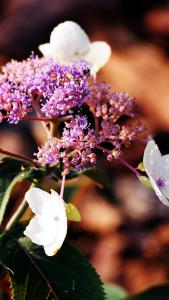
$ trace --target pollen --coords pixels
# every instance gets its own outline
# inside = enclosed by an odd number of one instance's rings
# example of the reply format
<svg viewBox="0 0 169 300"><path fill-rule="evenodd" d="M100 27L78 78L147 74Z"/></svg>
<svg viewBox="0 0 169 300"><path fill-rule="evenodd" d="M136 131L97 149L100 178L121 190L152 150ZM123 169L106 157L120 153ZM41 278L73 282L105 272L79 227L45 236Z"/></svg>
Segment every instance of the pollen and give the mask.
<svg viewBox="0 0 169 300"><path fill-rule="evenodd" d="M72 79L73 77L74 76L70 73L66 74L66 76L68 79Z"/></svg>

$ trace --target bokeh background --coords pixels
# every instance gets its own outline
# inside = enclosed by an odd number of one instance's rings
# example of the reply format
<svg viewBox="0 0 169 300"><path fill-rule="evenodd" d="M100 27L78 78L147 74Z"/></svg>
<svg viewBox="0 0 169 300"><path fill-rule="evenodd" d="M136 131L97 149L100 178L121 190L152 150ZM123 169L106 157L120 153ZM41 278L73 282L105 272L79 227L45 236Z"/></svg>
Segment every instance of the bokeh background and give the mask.
<svg viewBox="0 0 169 300"><path fill-rule="evenodd" d="M1 65L12 59L24 59L33 51L38 54L38 45L48 41L51 30L59 23L68 19L78 22L86 31L92 40L105 40L112 46L112 56L108 64L99 74L99 79L110 82L114 91L127 91L130 95L135 97L139 107L140 119L146 123L148 130L152 132L163 154L169 152L169 2L162 0L72 0L0 0L0 61ZM169 209L161 204L152 191L144 188L131 173L115 161L108 164L101 159L100 167L104 167L108 175L110 183L108 187L101 189L83 176L74 182L69 182L66 192L68 195L71 190L73 199L81 211L82 219L81 224L71 224L69 232L69 238L90 260L105 283L113 282L121 285L130 293L137 292L152 285L168 281L169 277ZM36 150L37 144L41 144L44 138L43 133L37 123L28 123L24 121L17 126L0 125L0 142L1 148L18 153L32 156ZM123 156L135 166L141 161L144 147L141 143L137 143L125 152ZM1 294L9 288L5 277L1 275L0 286ZM21 197L22 191L18 190L17 197Z"/></svg>

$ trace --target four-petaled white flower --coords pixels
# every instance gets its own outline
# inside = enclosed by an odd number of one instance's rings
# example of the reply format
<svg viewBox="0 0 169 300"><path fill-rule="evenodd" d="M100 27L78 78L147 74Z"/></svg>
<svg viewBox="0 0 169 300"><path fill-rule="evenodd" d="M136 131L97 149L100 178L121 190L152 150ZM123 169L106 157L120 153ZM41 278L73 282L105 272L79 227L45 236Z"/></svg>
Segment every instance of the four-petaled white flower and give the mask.
<svg viewBox="0 0 169 300"><path fill-rule="evenodd" d="M169 154L162 156L154 140L150 140L147 145L145 149L144 154L143 161L146 172L150 180L152 186L157 196L164 205L169 206Z"/></svg>
<svg viewBox="0 0 169 300"><path fill-rule="evenodd" d="M62 245L67 233L67 220L64 202L61 198L58 193L52 190L50 194L38 188L31 188L25 195L25 199L26 199L30 207L35 215L31 220L29 224L24 232L24 234L28 237L35 243L44 247L45 252L48 256L52 256L59 250Z"/></svg>
<svg viewBox="0 0 169 300"><path fill-rule="evenodd" d="M50 42L39 46L39 49L45 57L57 59L60 62L67 63L72 62L75 57L78 56L83 58L91 64L91 69L92 73L95 73L107 63L111 55L111 48L106 42L102 41L98 41L91 43L87 35L83 29L76 23L72 21L68 21L61 23L52 30L50 37Z"/></svg>

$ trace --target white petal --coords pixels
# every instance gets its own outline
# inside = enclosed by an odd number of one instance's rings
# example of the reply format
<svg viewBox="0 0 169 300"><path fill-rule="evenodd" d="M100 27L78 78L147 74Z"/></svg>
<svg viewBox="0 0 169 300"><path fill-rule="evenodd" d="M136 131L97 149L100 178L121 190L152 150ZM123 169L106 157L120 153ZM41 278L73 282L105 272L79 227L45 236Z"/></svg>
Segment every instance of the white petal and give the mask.
<svg viewBox="0 0 169 300"><path fill-rule="evenodd" d="M66 222L60 223L59 227L55 236L53 240L51 240L53 241L49 243L45 245L44 244L44 248L46 255L51 256L55 255L56 253L61 247L63 243L67 233L67 219Z"/></svg>
<svg viewBox="0 0 169 300"><path fill-rule="evenodd" d="M66 216L65 206L64 201L56 191L52 190L51 191L51 199L53 206L57 213L58 212L60 217L60 215L64 215Z"/></svg>
<svg viewBox="0 0 169 300"><path fill-rule="evenodd" d="M51 43L46 43L44 44L38 46L40 47L38 47L41 52L42 53L44 57L49 58L54 58L53 55L54 57L54 53L52 48L50 44Z"/></svg>
<svg viewBox="0 0 169 300"><path fill-rule="evenodd" d="M51 51L55 50L55 58L61 59L62 60L66 62L70 62L73 60L74 56L83 56L83 55L89 48L90 42L88 37L84 30L76 23L71 21L68 21L61 23L53 29L53 30L50 37L50 43L53 50Z"/></svg>
<svg viewBox="0 0 169 300"><path fill-rule="evenodd" d="M150 175L154 177L158 176L158 164L161 158L161 154L158 148L158 147L154 141L155 140L150 140L147 144L145 149L144 151L143 162L145 167L146 173L147 171L148 177Z"/></svg>
<svg viewBox="0 0 169 300"><path fill-rule="evenodd" d="M96 72L106 64L110 58L111 54L111 48L106 42L102 41L97 41L90 44L90 48L89 50L84 57L93 67L92 66L93 71L95 71Z"/></svg>
<svg viewBox="0 0 169 300"><path fill-rule="evenodd" d="M169 201L165 196L161 190L159 188L152 177L150 175L149 177L150 181L154 190L156 194L159 199L164 205L169 206Z"/></svg>
<svg viewBox="0 0 169 300"><path fill-rule="evenodd" d="M52 242L49 243L44 245L44 249L46 254L49 256L51 256L55 254L61 247L66 236L67 232L67 219L64 202L62 198L54 191L52 189L52 196L54 201L57 202L57 208L59 221L57 225L57 230Z"/></svg>
<svg viewBox="0 0 169 300"><path fill-rule="evenodd" d="M167 180L169 180L169 154L167 155L165 155L161 157L159 168L160 168L160 172L161 176Z"/></svg>
<svg viewBox="0 0 169 300"><path fill-rule="evenodd" d="M167 155L162 156L161 161L160 160L161 165L159 166L160 170L160 176L164 179L165 185L165 186L161 188L161 189L165 196L169 199L169 154Z"/></svg>
<svg viewBox="0 0 169 300"><path fill-rule="evenodd" d="M42 245L50 243L56 235L57 230L58 226L57 221L43 217L36 217L32 218L29 224L24 232L25 235L29 237L32 241L33 242L39 245Z"/></svg>
<svg viewBox="0 0 169 300"><path fill-rule="evenodd" d="M168 200L169 203L169 183L167 183L164 188L163 186L161 189L162 192Z"/></svg>
<svg viewBox="0 0 169 300"><path fill-rule="evenodd" d="M26 194L26 198L29 204L32 209L37 215L31 220L24 233L27 236L35 243L39 245L43 245L47 255L54 255L55 251L60 248L65 238L67 231L67 220L64 202L58 193L52 190L51 194L47 193L41 189L35 188L31 188Z"/></svg>
<svg viewBox="0 0 169 300"><path fill-rule="evenodd" d="M49 211L50 207L50 204L51 194L48 193L38 188L32 187L34 188L32 188L26 192L25 197L30 207L35 214L42 214L47 212L45 211Z"/></svg>

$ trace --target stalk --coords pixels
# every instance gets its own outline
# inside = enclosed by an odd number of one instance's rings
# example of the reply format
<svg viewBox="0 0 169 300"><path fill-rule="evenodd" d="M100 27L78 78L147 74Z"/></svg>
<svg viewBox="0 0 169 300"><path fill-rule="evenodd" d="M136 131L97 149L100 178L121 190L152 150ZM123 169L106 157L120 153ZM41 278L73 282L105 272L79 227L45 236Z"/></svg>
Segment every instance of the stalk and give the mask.
<svg viewBox="0 0 169 300"><path fill-rule="evenodd" d="M37 167L40 165L33 160L27 156L22 155L13 153L0 148L0 153L4 154L5 155L20 159L20 160L25 161L36 167Z"/></svg>

